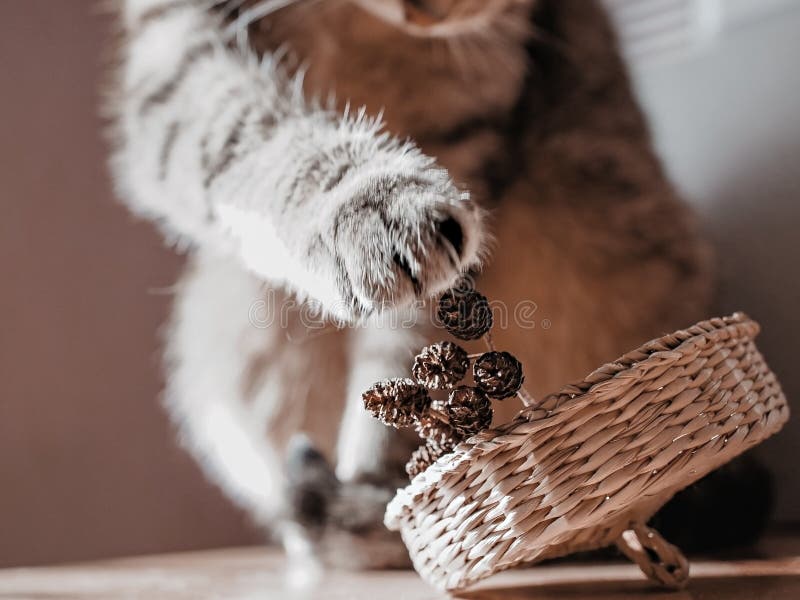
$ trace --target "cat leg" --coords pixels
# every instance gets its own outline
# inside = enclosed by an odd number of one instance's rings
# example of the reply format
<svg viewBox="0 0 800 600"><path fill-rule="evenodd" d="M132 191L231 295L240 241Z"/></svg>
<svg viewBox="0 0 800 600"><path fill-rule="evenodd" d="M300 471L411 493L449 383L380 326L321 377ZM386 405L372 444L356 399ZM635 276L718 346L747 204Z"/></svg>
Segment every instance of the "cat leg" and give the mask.
<svg viewBox="0 0 800 600"><path fill-rule="evenodd" d="M177 289L171 322L166 340L167 383L165 404L178 430L182 442L198 461L209 478L220 486L226 494L263 524L271 522L283 509L281 460L277 448L267 440L263 440L262 424L254 418L252 406L242 400L245 356L255 354L273 343L270 333L255 329L249 319L250 306L261 298L262 290L257 280L230 261L203 251L193 257Z"/></svg>
<svg viewBox="0 0 800 600"><path fill-rule="evenodd" d="M419 329L412 327L420 317L415 309L390 311L372 319L369 325L355 330L350 339L350 369L347 386L346 404L338 438L336 472L341 481L357 481L361 480L390 481L398 477L405 478L404 464L415 444L416 436L388 427L366 412L361 395L377 381L402 375L409 372L415 354L422 344L423 337Z"/></svg>
<svg viewBox="0 0 800 600"><path fill-rule="evenodd" d="M287 459L287 476L292 545L314 559L308 563L346 568L385 568L410 566L408 555L399 535L388 531L382 523L387 504L398 488L408 482L403 465L419 441L414 432L400 432L384 425L366 413L360 394L377 380L398 375L411 362L412 350L420 344L420 333L411 328L417 314L404 315L385 316L381 321L373 320L370 327L355 329L349 336L349 367L345 408L338 434L336 469L320 454L312 441L304 437L293 440Z"/></svg>
<svg viewBox="0 0 800 600"><path fill-rule="evenodd" d="M419 329L411 328L420 316L415 310L388 312L371 320L370 325L353 332L350 343L350 370L347 384L346 405L339 431L336 470L339 492L329 504L326 526L318 542L319 552L326 563L348 568L370 568L409 567L409 557L399 535L386 529L383 523L385 508L397 489L408 482L404 467L410 453L420 444L417 435L410 431L400 431L386 426L366 412L361 394L378 380L401 375L409 369L414 354L423 341Z"/></svg>
<svg viewBox="0 0 800 600"><path fill-rule="evenodd" d="M289 509L286 498L285 449L289 439L296 431L307 430L331 457L336 439L334 423L341 411L346 367L344 353L346 332L336 330L322 336L317 329L305 336L306 329L290 313L297 308L289 298L277 293L265 302L265 289L258 279L240 267L236 261L204 251L196 254L179 285L166 350L168 369L166 405L188 450L194 455L212 481L263 526L274 526L283 535L282 520ZM312 404L312 397L323 400Z"/></svg>
<svg viewBox="0 0 800 600"><path fill-rule="evenodd" d="M213 3L166 0L126 0L122 14L127 37L120 73L120 89L115 102L117 145L112 163L118 190L134 212L151 218L163 228L168 238L183 246L206 245L225 251L263 279L281 284L315 300L329 313L350 321L372 314L386 305L409 305L415 298L436 294L477 263L483 243L482 214L444 170L412 144L383 133L381 124L358 111L342 115L304 100L300 81L290 79L273 56L260 61L246 49L231 49L218 15L208 9Z"/></svg>
<svg viewBox="0 0 800 600"><path fill-rule="evenodd" d="M397 481L394 485L369 481L339 481L333 468L305 437L291 444L287 465L292 541L303 553L294 553L292 563L294 573L317 574L325 566L350 569L410 567L410 559L399 535L386 529L382 522L385 509L401 482Z"/></svg>

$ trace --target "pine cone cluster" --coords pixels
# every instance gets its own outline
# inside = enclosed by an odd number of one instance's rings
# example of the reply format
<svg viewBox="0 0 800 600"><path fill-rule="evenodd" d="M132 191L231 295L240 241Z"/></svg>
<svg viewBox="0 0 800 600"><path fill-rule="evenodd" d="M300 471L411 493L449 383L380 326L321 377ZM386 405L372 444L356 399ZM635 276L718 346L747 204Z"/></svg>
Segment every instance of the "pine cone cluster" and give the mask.
<svg viewBox="0 0 800 600"><path fill-rule="evenodd" d="M498 400L507 398L516 394L521 387L524 380L522 365L514 356L507 352L491 351L480 356L473 365L473 377L477 386L489 396Z"/></svg>
<svg viewBox="0 0 800 600"><path fill-rule="evenodd" d="M414 361L412 368L412 378L396 378L376 383L363 394L365 408L384 423L396 427L413 427L426 442L412 456L405 469L412 478L423 471L440 456L452 450L459 443L491 426L493 415L491 399L502 400L520 392L524 377L521 363L510 353L492 350L479 356L472 366L472 377L475 385L458 385L466 376L470 368L470 355L458 344L446 340L424 347ZM483 295L470 288L449 290L439 300L437 316L449 333L462 340L473 340L486 335L492 327L492 316L488 301ZM428 390L450 390L447 400L432 400Z"/></svg>

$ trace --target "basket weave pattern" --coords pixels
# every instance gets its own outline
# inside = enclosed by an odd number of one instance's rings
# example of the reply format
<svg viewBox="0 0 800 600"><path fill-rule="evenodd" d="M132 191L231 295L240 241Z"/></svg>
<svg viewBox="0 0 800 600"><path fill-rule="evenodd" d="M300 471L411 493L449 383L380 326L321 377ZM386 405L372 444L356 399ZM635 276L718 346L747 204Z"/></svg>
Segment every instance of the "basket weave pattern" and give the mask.
<svg viewBox="0 0 800 600"><path fill-rule="evenodd" d="M784 395L753 341L760 327L741 312L729 317L710 320L652 341L520 413L512 422L474 436L420 474L388 504L385 521L388 527L401 532L418 573L432 585L449 590L465 587L494 573L520 564L615 544L651 578L665 585L680 586L688 576L688 565L678 550L643 525L673 494L779 430L790 414Z"/></svg>

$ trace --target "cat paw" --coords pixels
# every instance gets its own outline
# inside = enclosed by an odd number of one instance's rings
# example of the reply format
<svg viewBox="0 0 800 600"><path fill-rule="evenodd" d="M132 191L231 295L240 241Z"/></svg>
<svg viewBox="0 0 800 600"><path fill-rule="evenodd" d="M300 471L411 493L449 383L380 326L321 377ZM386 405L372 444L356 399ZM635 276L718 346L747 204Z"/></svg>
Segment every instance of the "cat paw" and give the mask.
<svg viewBox="0 0 800 600"><path fill-rule="evenodd" d="M288 449L286 467L288 502L288 520L283 529L283 540L290 562L300 564L317 564L321 566L354 569L406 568L411 565L408 553L398 533L388 531L383 523L384 510L400 484L397 480L348 482L339 481L330 465L304 435L293 437Z"/></svg>
<svg viewBox="0 0 800 600"><path fill-rule="evenodd" d="M420 174L377 175L345 185L337 192L347 198L337 202L326 227L328 233L320 235L319 244L327 251L337 300L330 309L333 314L351 320L357 320L388 307L405 307L416 301L435 295L453 284L461 274L478 265L484 236L481 211L469 199L468 195L457 190L445 171L429 169Z"/></svg>

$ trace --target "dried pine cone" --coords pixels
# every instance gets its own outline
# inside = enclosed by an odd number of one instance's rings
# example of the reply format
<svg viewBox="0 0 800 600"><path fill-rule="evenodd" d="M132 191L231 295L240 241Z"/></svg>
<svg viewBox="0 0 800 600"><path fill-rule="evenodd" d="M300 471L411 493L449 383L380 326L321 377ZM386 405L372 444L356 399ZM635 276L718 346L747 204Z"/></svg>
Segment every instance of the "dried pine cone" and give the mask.
<svg viewBox="0 0 800 600"><path fill-rule="evenodd" d="M443 452L451 450L464 438L449 425L444 401L434 401L429 411L419 419L417 426L417 433L431 446Z"/></svg>
<svg viewBox="0 0 800 600"><path fill-rule="evenodd" d="M426 389L421 385L408 378L393 378L375 384L362 394L365 409L384 423L398 428L413 425L417 419L425 413L430 406L431 400Z"/></svg>
<svg viewBox="0 0 800 600"><path fill-rule="evenodd" d="M480 338L492 328L492 315L490 306L486 297L474 290L449 290L443 294L439 301L437 313L438 318L449 333L460 339L469 340Z"/></svg>
<svg viewBox="0 0 800 600"><path fill-rule="evenodd" d="M514 356L507 352L491 351L480 356L473 365L473 375L476 385L494 399L503 399L514 395L521 387L524 380L522 365Z"/></svg>
<svg viewBox="0 0 800 600"><path fill-rule="evenodd" d="M493 411L490 400L484 392L478 388L466 386L461 386L451 391L448 399L444 406L450 427L461 437L465 439L489 427L493 417Z"/></svg>
<svg viewBox="0 0 800 600"><path fill-rule="evenodd" d="M441 456L446 452L429 444L425 444L413 452L405 468L409 478L413 479L418 474L426 469Z"/></svg>
<svg viewBox="0 0 800 600"><path fill-rule="evenodd" d="M466 351L456 344L448 341L444 341L425 347L415 359L412 369L412 374L418 382L431 389L444 389L451 388L464 377L469 367L469 359Z"/></svg>

